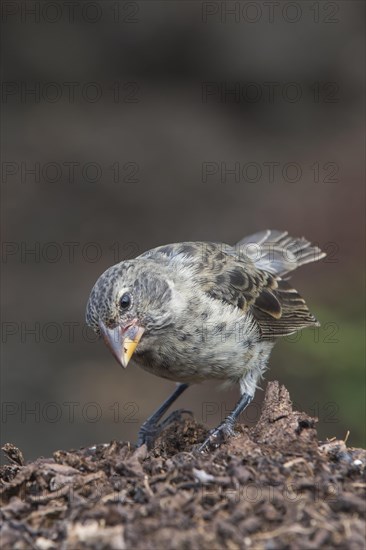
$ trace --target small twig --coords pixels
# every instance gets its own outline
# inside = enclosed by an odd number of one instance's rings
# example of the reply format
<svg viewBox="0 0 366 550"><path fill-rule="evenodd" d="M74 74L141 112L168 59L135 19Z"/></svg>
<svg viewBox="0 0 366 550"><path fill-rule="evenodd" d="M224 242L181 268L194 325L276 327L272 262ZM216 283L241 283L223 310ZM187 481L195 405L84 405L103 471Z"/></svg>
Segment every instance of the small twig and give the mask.
<svg viewBox="0 0 366 550"><path fill-rule="evenodd" d="M148 477L146 474L144 477L144 486L147 492L150 496L150 497L154 497L154 494L149 484Z"/></svg>

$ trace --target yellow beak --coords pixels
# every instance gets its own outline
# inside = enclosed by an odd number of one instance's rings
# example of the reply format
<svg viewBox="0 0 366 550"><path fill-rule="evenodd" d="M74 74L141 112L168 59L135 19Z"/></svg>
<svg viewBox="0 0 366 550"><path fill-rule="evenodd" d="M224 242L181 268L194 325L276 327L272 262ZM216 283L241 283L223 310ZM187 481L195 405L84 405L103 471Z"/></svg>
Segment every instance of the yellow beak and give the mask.
<svg viewBox="0 0 366 550"><path fill-rule="evenodd" d="M136 324L123 328L119 325L113 328L108 327L100 320L99 325L100 329L105 342L120 365L126 368L144 332L144 329Z"/></svg>

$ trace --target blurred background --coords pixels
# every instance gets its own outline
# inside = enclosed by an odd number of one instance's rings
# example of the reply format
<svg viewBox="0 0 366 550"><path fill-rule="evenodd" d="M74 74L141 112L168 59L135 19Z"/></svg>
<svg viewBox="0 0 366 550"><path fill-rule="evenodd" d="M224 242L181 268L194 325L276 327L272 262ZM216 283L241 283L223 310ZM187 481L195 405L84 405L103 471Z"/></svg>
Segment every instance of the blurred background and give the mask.
<svg viewBox="0 0 366 550"><path fill-rule="evenodd" d="M360 2L281 2L117 1L85 2L4 2L1 7L3 53L2 92L2 207L2 439L20 446L27 460L60 449L76 448L117 439L135 439L139 425L175 387L132 366L121 370L103 344L84 328L85 305L94 282L107 267L160 244L188 240L204 240L234 243L244 236L266 228L284 229L318 243L329 255L318 264L307 265L293 275L294 284L323 326L280 341L272 354L266 380L277 379L287 386L297 408L318 417L320 438L344 437L349 429L349 445L364 446L365 391L364 368L364 66L364 5ZM177 406L192 409L197 420L211 427L219 423L238 399L237 388L222 391L219 386L209 383L191 388L180 399ZM258 390L256 400L241 418L245 423L257 421L264 392Z"/></svg>

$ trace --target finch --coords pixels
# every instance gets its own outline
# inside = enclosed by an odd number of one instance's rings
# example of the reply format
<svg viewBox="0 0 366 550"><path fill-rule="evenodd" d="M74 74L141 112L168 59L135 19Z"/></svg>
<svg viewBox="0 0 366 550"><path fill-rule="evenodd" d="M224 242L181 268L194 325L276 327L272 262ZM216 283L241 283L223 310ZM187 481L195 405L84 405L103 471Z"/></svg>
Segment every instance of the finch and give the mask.
<svg viewBox="0 0 366 550"><path fill-rule="evenodd" d="M287 274L304 264L320 260L326 255L304 238L291 238L286 231L266 230L242 239L235 246L210 242L187 242L164 245L145 252L134 259L120 262L106 270L99 278L91 291L86 310L86 323L101 336L121 366L126 367L131 361L150 373L179 383L172 395L140 426L138 445L147 444L151 446L156 436L167 423L186 411L176 411L164 422L159 422L170 406L189 385L211 379L236 384L240 387L240 398L235 408L221 424L213 430L198 449L202 451L218 446L233 433L236 420L253 398L259 381L266 370L270 353L278 338L292 334L306 327L319 326L304 300L288 281Z"/></svg>

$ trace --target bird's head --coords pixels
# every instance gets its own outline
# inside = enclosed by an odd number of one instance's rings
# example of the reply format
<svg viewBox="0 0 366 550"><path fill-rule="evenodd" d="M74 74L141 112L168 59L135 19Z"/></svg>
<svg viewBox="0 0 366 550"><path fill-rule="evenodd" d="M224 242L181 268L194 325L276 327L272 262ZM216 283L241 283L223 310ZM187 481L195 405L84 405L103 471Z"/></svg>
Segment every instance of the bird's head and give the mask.
<svg viewBox="0 0 366 550"><path fill-rule="evenodd" d="M88 302L86 312L86 322L96 333L101 334L116 359L125 368L139 344L139 349L161 331L172 323L174 311L178 308L172 307L172 300L177 304L176 293L173 283L168 279L161 268L141 260L122 261L106 270L99 278L92 289Z"/></svg>

